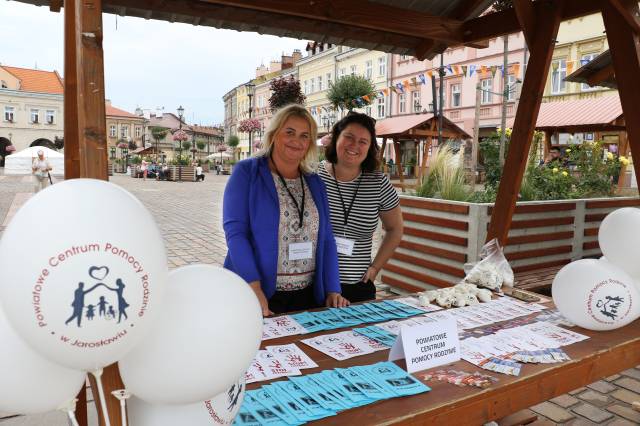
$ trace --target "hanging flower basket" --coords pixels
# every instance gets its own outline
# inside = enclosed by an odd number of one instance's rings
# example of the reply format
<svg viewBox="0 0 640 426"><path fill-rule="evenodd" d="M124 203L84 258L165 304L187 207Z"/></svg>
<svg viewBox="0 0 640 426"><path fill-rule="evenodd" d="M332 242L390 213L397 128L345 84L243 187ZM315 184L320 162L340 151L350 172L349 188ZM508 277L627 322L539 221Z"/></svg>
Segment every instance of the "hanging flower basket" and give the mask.
<svg viewBox="0 0 640 426"><path fill-rule="evenodd" d="M261 129L261 125L259 120L255 119L248 119L241 121L237 129L241 132L247 132L245 133L257 131Z"/></svg>
<svg viewBox="0 0 640 426"><path fill-rule="evenodd" d="M117 147L121 149L127 149L129 148L129 144L125 142L122 142L118 144Z"/></svg>
<svg viewBox="0 0 640 426"><path fill-rule="evenodd" d="M217 151L220 152L224 152L228 150L228 147L227 146L222 144L217 147Z"/></svg>
<svg viewBox="0 0 640 426"><path fill-rule="evenodd" d="M5 147L5 151L9 153L17 151L16 150L16 149L14 145L9 145Z"/></svg>
<svg viewBox="0 0 640 426"><path fill-rule="evenodd" d="M179 141L181 142L186 141L190 138L189 137L186 132L183 131L183 130L179 130L175 132L174 132L172 137L173 141Z"/></svg>

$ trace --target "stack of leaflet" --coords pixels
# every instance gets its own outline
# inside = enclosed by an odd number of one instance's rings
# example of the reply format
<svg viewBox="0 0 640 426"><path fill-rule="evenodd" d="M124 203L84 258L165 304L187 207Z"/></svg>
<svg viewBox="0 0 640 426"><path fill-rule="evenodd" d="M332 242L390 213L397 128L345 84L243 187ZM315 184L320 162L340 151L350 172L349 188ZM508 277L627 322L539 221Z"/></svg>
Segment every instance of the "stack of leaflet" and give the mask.
<svg viewBox="0 0 640 426"><path fill-rule="evenodd" d="M293 335L311 333L328 330L351 327L367 323L410 317L441 309L437 306L431 305L424 307L419 305L417 299L410 297L406 297L401 299L389 300L379 302L354 305L343 308L330 308L325 310L287 315L264 319L263 340Z"/></svg>
<svg viewBox="0 0 640 426"><path fill-rule="evenodd" d="M286 376L300 375L302 369L315 368L319 366L305 353L296 344L286 344L288 345L267 346L265 350L259 350L251 365L245 374L246 383L250 383L269 380Z"/></svg>
<svg viewBox="0 0 640 426"><path fill-rule="evenodd" d="M389 362L381 362L372 365L326 370L316 374L299 377L292 377L287 381L274 382L259 389L246 391L245 398L234 424L244 426L273 425L297 425L335 415L341 411L369 404L381 400L427 392L431 389L393 363Z"/></svg>
<svg viewBox="0 0 640 426"><path fill-rule="evenodd" d="M462 359L485 369L511 375L519 375L522 366L519 362L536 363L550 363L566 361L570 358L559 348L568 345L587 339L587 336L562 328L547 322L535 322L521 326L500 330L493 334L475 338L468 338L461 341Z"/></svg>

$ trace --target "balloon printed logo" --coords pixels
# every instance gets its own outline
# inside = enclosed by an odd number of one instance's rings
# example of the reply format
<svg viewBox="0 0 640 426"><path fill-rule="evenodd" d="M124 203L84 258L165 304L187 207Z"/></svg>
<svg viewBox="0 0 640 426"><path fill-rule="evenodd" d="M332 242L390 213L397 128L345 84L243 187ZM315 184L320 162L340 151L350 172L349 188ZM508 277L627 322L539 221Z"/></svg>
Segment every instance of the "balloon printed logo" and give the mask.
<svg viewBox="0 0 640 426"><path fill-rule="evenodd" d="M98 319L113 320L118 315L117 323L120 324L123 318L128 319L126 310L130 305L125 301L124 294L125 285L122 279L118 278L115 283L115 287L109 287L105 283L99 282L87 290L84 289L85 282L79 282L78 287L74 292L73 301L71 305L73 308L73 313L65 322L65 326L76 319L77 327L81 327L81 323L84 315L88 321L93 321L96 316L95 310L98 309ZM117 298L116 306L118 311L114 310L114 304L107 300L105 295L100 295L94 304L87 304L85 313L85 296L86 296L101 286L115 293ZM100 268L93 266L89 269L89 276L97 280L103 280L108 274L109 269L105 266Z"/></svg>
<svg viewBox="0 0 640 426"><path fill-rule="evenodd" d="M245 384L244 379L234 384L226 391L226 399L224 407L215 407L216 404L210 400L205 401L204 403L212 420L216 423L226 425L232 423L243 399L245 388ZM221 409L225 411L221 413Z"/></svg>
<svg viewBox="0 0 640 426"><path fill-rule="evenodd" d="M129 329L135 326L135 320L144 316L152 294L149 286L150 274L139 259L129 250L108 242L81 244L47 256L46 264L40 270L39 276L35 278L31 296L38 328L45 330L58 341L76 348L89 349L110 345L125 337ZM58 293L65 290L74 293L67 295L71 308L60 309L47 301L47 290ZM100 324L110 322L121 326L116 329L112 327L101 330ZM73 286L66 281L75 275L77 277ZM135 308L138 316L130 316L129 308ZM96 256L100 256L101 266L95 266ZM105 266L105 257L112 260ZM135 282L130 291L127 284ZM87 271L79 276L75 271Z"/></svg>
<svg viewBox="0 0 640 426"><path fill-rule="evenodd" d="M618 280L613 279L609 279L599 283L590 291L588 299L588 314L596 321L603 324L613 324L623 320L628 316L631 311L633 300L631 291L626 284Z"/></svg>

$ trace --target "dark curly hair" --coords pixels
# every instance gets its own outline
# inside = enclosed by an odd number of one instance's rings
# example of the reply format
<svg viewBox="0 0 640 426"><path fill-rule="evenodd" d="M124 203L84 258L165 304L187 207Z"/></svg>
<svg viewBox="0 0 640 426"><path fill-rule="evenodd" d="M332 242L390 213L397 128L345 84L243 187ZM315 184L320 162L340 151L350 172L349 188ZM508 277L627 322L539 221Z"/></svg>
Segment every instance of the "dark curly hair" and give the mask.
<svg viewBox="0 0 640 426"><path fill-rule="evenodd" d="M379 169L379 148L377 144L374 119L365 114L351 112L335 124L332 129L330 143L326 146L325 153L325 157L327 161L333 164L337 164L337 152L336 147L338 138L348 125L353 124L357 124L368 130L371 136L371 143L366 157L361 165L361 169L366 172L371 172Z"/></svg>

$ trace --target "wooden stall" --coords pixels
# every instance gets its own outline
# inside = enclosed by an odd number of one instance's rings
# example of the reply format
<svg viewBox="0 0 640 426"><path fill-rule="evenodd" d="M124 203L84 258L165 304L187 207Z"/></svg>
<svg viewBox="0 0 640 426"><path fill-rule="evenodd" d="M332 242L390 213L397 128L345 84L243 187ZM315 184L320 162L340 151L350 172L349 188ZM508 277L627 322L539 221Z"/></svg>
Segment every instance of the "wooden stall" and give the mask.
<svg viewBox="0 0 640 426"><path fill-rule="evenodd" d="M442 116L442 130L439 129L439 118L431 113L405 115L384 119L376 123L376 136L384 139L380 153L382 161L388 139L392 140L397 166L398 174L403 192L405 190L403 166L401 151L401 142L408 140L416 141L417 157L421 160L415 164L417 168L413 175L420 182L422 176L424 176L429 154L433 141L441 135L444 140L448 139L461 140L469 139L472 137L455 124L446 118Z"/></svg>
<svg viewBox="0 0 640 426"><path fill-rule="evenodd" d="M102 13L186 23L304 39L413 56L420 60L433 57L451 46L465 45L486 47L489 39L523 30L530 53L503 176L489 227L488 240L497 237L502 243L507 240L548 73L560 22L602 11L632 152L640 153L640 59L638 4L635 0L514 0L514 8L500 12L483 14L493 0L412 1L408 0L325 0L310 2L294 0L193 0L171 1L134 0L19 0L59 12L64 4L65 64L64 80L65 86L65 175L67 179L83 177L107 180L107 160ZM638 363L638 341L625 336L638 334L638 324L595 340L602 345L590 355L575 353L576 357L587 359L557 374L542 372L528 382L518 381L504 388L501 395L477 395L468 400L467 410L456 410L456 404L449 405L451 415L480 417L486 409L495 414L506 413L530 403L532 391L554 387L559 392ZM427 407L411 407L412 399L406 399L376 419L381 422L402 420L402 412L428 411ZM107 393L123 386L115 365L107 368L103 377ZM111 424L121 424L119 402L114 398L108 398L107 403ZM83 392L78 411L81 424L86 424L86 406ZM351 423L354 415L347 413L343 423ZM375 412L368 409L359 412L368 417ZM635 163L636 175L640 175L640 161ZM570 375L564 383L557 380L564 374Z"/></svg>

